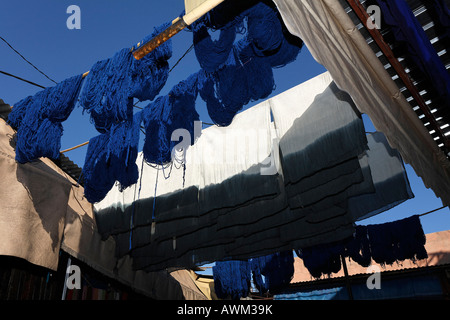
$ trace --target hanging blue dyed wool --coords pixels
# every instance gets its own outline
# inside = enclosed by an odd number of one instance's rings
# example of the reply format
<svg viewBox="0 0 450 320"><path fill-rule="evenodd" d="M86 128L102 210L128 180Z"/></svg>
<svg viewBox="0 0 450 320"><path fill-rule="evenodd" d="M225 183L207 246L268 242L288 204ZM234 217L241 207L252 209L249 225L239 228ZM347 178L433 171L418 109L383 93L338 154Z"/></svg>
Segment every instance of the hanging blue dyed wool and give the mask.
<svg viewBox="0 0 450 320"><path fill-rule="evenodd" d="M299 54L303 46L303 41L299 38L291 34L287 31L285 26L283 26L283 31L284 37L281 45L279 49L266 56L268 62L272 68L281 68L295 61Z"/></svg>
<svg viewBox="0 0 450 320"><path fill-rule="evenodd" d="M295 60L303 44L300 40L296 43L288 39L289 35L275 7L272 2L258 1L230 1L215 8L192 26L196 56L204 72L200 88L200 95L206 103L209 116L215 124L222 126L228 126L236 114L249 102L267 98L275 88L272 68L283 66ZM241 39L235 43L236 33L242 31L245 20L247 24L247 34ZM208 30L220 30L220 37L213 42Z"/></svg>
<svg viewBox="0 0 450 320"><path fill-rule="evenodd" d="M100 61L94 64L86 78L86 82L80 97L80 102L84 109L89 113L94 124L97 130L102 133L106 132L110 129L112 124L129 119L133 116L133 97L142 100L151 100L155 98L166 82L168 77L169 69L167 61L172 55L172 48L170 40L140 60L136 60L129 48L125 48L119 51L112 57L108 59ZM160 32L167 24L154 29L154 32L149 36L143 40L146 41Z"/></svg>
<svg viewBox="0 0 450 320"><path fill-rule="evenodd" d="M18 109L12 112L16 112L10 120L18 127L16 149L16 160L20 163L24 163L36 160L40 157L48 157L52 159L58 159L61 145L61 139L63 132L63 128L61 123L67 119L73 110L76 98L80 88L82 76L78 75L65 80L52 87L44 89L33 96L20 103Z"/></svg>
<svg viewBox="0 0 450 320"><path fill-rule="evenodd" d="M272 93L275 88L275 82L272 68L267 59L264 57L259 56L254 53L250 40L246 37L237 42L236 47L242 67L242 73L244 73L247 80L249 95L250 100L255 101L267 98Z"/></svg>
<svg viewBox="0 0 450 320"><path fill-rule="evenodd" d="M199 73L199 77L202 79L199 82L199 93L201 97L206 103L208 113L211 119L216 125L221 126L228 126L232 121L235 115L235 112L229 112L221 102L217 96L216 93L214 80L211 74L206 74L202 69Z"/></svg>
<svg viewBox="0 0 450 320"><path fill-rule="evenodd" d="M143 110L142 118L145 131L145 139L143 149L144 158L148 163L163 164L171 161L171 146L170 139L171 135L170 128L171 123L170 118L170 113L169 96L162 96L157 98L154 102L146 106Z"/></svg>
<svg viewBox="0 0 450 320"><path fill-rule="evenodd" d="M367 233L367 226L356 226L354 236L346 241L345 242L345 247L343 255L350 258L354 261L360 265L364 267L369 267L372 259L371 255L370 244Z"/></svg>
<svg viewBox="0 0 450 320"><path fill-rule="evenodd" d="M131 71L130 96L139 99L140 101L153 100L165 85L169 74L169 66L168 61L172 56L172 42L169 40L160 45L149 54L148 54L139 60L133 59ZM172 23L166 23L154 29L153 33L143 39L141 43L145 43L167 28Z"/></svg>
<svg viewBox="0 0 450 320"><path fill-rule="evenodd" d="M83 173L85 196L89 202L94 203L101 201L113 186L116 181L119 183L119 189L122 190L134 184L138 181L139 173L136 161L138 153L140 127L142 112L137 112L131 120L123 121L116 124L112 124L110 131L99 135L90 140L83 168Z"/></svg>
<svg viewBox="0 0 450 320"><path fill-rule="evenodd" d="M187 79L180 82L172 88L168 95L173 110L172 113L172 132L177 129L184 129L189 132L191 139L188 145L193 145L199 134L195 130L195 122L200 120L195 107L195 103L198 96L198 89L199 73L194 73L187 78Z"/></svg>
<svg viewBox="0 0 450 320"><path fill-rule="evenodd" d="M251 259L249 261L253 275L254 282L260 293L263 294L269 291L275 290L290 283L294 273L294 257L292 251L284 251L286 252L277 253L269 255Z"/></svg>
<svg viewBox="0 0 450 320"><path fill-rule="evenodd" d="M305 248L296 251L298 256L303 260L304 265L310 273L314 278L319 278L323 276L328 276L333 273L337 273L341 268L341 255L344 251L345 248L342 242L326 244Z"/></svg>
<svg viewBox="0 0 450 320"><path fill-rule="evenodd" d="M214 287L217 297L221 299L226 299L230 298L236 300L249 295L251 282L251 271L249 261L226 261L224 262L216 262L213 268Z"/></svg>
<svg viewBox="0 0 450 320"><path fill-rule="evenodd" d="M107 148L108 151L107 158L109 162L109 169L114 179L120 183L119 189L123 190L134 184L138 181L139 173L136 161L138 155L139 139L142 111L141 111L134 114L132 121L124 121L117 124L113 124L111 128L110 137Z"/></svg>
<svg viewBox="0 0 450 320"><path fill-rule="evenodd" d="M197 24L193 34L194 49L198 61L201 67L207 72L213 72L225 63L233 47L236 36L236 28L234 25L228 26L220 30L220 36L218 40L212 40L211 36L208 31L208 28L204 25Z"/></svg>
<svg viewBox="0 0 450 320"><path fill-rule="evenodd" d="M17 130L26 114L27 110L31 107L33 100L33 96L29 96L21 100L13 106L12 110L8 116L8 124L13 128Z"/></svg>
<svg viewBox="0 0 450 320"><path fill-rule="evenodd" d="M404 219L383 224L367 226L368 235L370 243L372 257L374 261L382 265L391 265L395 262L401 261L409 259L413 261L426 258L427 254L425 247L426 238L421 225L419 216L413 216Z"/></svg>
<svg viewBox="0 0 450 320"><path fill-rule="evenodd" d="M185 129L190 133L191 139L189 145L193 144L195 140L195 134L194 125L195 121L199 121L199 116L195 108L195 103L198 93L198 74L193 74L186 80L182 81L173 87L168 95L157 98L155 101L144 108L142 118L145 129L145 140L143 150L144 159L149 163L162 164L172 161L172 150L178 142L172 140L172 135L175 130L180 129Z"/></svg>
<svg viewBox="0 0 450 320"><path fill-rule="evenodd" d="M130 97L128 92L129 80L128 74L132 64L133 57L130 49L126 48L116 53L113 57L105 60L99 61L93 65L89 73L86 77L84 86L80 96L80 103L85 111L89 113L92 121L99 132L104 133L108 131L113 123L123 121L131 117L133 111L132 102L132 97Z"/></svg>
<svg viewBox="0 0 450 320"><path fill-rule="evenodd" d="M341 257L349 257L360 265L364 267L370 266L372 259L369 240L368 238L366 226L357 226L354 235L350 238L335 242L323 244L297 250L296 251L298 256L302 259L305 266L314 278L319 278L323 276L329 276L333 273L338 273L341 269Z"/></svg>
<svg viewBox="0 0 450 320"><path fill-rule="evenodd" d="M282 24L278 16L276 9L273 5L269 6L263 2L259 2L248 11L247 14L248 36L255 53L259 56L264 56L271 55L271 53L277 51L281 46L283 39Z"/></svg>
<svg viewBox="0 0 450 320"><path fill-rule="evenodd" d="M108 153L108 146L110 137L109 133L104 133L90 139L86 155L82 173L83 173L83 182L85 197L91 203L95 203L101 201L111 189L115 182L112 172L109 168Z"/></svg>

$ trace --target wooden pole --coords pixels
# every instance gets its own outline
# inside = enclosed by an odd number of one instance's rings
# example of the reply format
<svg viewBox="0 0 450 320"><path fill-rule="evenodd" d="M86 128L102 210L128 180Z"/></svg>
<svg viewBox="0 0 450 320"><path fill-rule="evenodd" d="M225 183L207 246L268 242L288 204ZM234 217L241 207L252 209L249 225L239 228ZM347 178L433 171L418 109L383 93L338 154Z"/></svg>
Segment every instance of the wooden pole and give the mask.
<svg viewBox="0 0 450 320"><path fill-rule="evenodd" d="M226 0L207 0L192 10L182 17L178 17L172 21L172 25L163 31L143 45L138 47L133 53L135 59L139 60L151 52L197 20L208 12ZM89 74L89 70L83 74L83 78Z"/></svg>
<svg viewBox="0 0 450 320"><path fill-rule="evenodd" d="M88 141L86 142L85 142L81 144L65 150L61 151L60 152L60 153L64 153L78 148L86 145L90 142Z"/></svg>
<svg viewBox="0 0 450 320"><path fill-rule="evenodd" d="M350 283L348 271L346 263L344 256L341 255L341 259L344 271L345 276L345 280L348 293L349 297L350 300L354 300L351 285Z"/></svg>
<svg viewBox="0 0 450 320"><path fill-rule="evenodd" d="M137 49L132 53L135 59L139 60L151 52L159 46L190 25L201 17L224 1L225 0L208 0L192 10L182 17L178 18L173 21L171 26Z"/></svg>

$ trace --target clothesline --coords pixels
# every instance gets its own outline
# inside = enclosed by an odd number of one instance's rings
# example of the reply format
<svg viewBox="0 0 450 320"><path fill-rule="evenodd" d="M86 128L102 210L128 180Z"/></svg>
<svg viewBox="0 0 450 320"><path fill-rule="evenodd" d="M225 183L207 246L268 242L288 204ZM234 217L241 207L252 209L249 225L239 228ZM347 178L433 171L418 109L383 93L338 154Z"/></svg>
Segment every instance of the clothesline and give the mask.
<svg viewBox="0 0 450 320"><path fill-rule="evenodd" d="M419 217L427 215L437 211L441 210L445 208L447 208L447 206L442 206L442 207L426 212L418 215Z"/></svg>

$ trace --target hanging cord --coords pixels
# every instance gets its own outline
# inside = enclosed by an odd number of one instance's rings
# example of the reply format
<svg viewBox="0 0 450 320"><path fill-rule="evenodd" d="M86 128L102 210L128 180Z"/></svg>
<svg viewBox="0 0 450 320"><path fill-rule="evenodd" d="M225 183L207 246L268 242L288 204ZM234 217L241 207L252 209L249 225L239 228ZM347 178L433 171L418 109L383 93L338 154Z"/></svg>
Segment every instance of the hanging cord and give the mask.
<svg viewBox="0 0 450 320"><path fill-rule="evenodd" d="M189 48L178 60L169 71L169 73L175 68L188 53L194 48L194 44L192 44Z"/></svg>
<svg viewBox="0 0 450 320"><path fill-rule="evenodd" d="M42 71L38 68L32 63L28 60L19 52L8 42L2 37L0 35L0 39L6 43L10 48L24 60L40 73L46 77L48 79L56 84L58 83L56 81L52 79L48 76Z"/></svg>
<svg viewBox="0 0 450 320"><path fill-rule="evenodd" d="M22 81L33 85L39 87L43 89L47 88L43 86L33 82L20 77L9 73L4 71L1 71L0 69L0 73L4 74L4 75L12 77Z"/></svg>
<svg viewBox="0 0 450 320"><path fill-rule="evenodd" d="M447 208L447 206L442 206L442 207L426 212L418 215L419 217L427 215L437 211L441 210L445 208Z"/></svg>
<svg viewBox="0 0 450 320"><path fill-rule="evenodd" d="M152 220L154 223L155 217L156 200L157 192L157 188L159 172L159 168L157 171L155 186L154 193L153 205L152 216Z"/></svg>
<svg viewBox="0 0 450 320"><path fill-rule="evenodd" d="M130 223L130 227L129 246L129 250L133 249L132 248L132 236L134 225L135 204L136 202L136 194L137 184L135 184L134 198L133 201L132 206L132 210ZM139 180L138 199L140 199L140 195L142 186L142 182L144 163L144 157L143 157L141 165L140 175Z"/></svg>

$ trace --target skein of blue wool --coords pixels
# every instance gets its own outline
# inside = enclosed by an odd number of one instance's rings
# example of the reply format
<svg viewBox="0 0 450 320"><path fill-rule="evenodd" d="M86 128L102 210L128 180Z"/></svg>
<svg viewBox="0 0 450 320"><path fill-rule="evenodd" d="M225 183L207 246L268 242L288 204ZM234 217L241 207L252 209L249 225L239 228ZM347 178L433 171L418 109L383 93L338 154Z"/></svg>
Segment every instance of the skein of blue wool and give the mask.
<svg viewBox="0 0 450 320"><path fill-rule="evenodd" d="M99 132L104 132L108 131L113 123L123 121L132 116L133 109L129 102L132 98L129 97L129 80L130 82L129 72L132 62L133 57L130 49L126 48L119 51L111 58L96 62L86 77L84 86L80 96L80 103L85 111L89 113L92 121Z"/></svg>
<svg viewBox="0 0 450 320"><path fill-rule="evenodd" d="M191 139L188 145L193 145L198 136L196 136L195 127L195 122L199 120L199 115L195 107L196 100L198 96L198 73L194 73L185 80L181 81L170 90L169 95L169 101L172 109L171 114L172 121L171 128L172 133L178 129L184 129L189 132ZM174 144L179 143L175 141Z"/></svg>
<svg viewBox="0 0 450 320"><path fill-rule="evenodd" d="M169 39L154 50L139 60L134 59L132 64L131 73L131 78L129 91L129 95L142 101L155 99L155 98L164 86L168 78L169 72L169 66L168 61L172 56L172 40ZM168 27L171 23L166 23L154 29L153 33L143 39L140 43L144 44L153 38Z"/></svg>
<svg viewBox="0 0 450 320"><path fill-rule="evenodd" d="M20 163L24 163L36 160L41 157L47 157L53 159L58 159L63 131L61 123L67 119L73 110L82 79L82 75L78 75L67 79L57 84L56 86L47 88L34 95L31 99L27 99L28 103L25 110L21 110L17 112L23 115L17 132L16 155L16 160ZM12 120L14 121L18 120L19 116Z"/></svg>
<svg viewBox="0 0 450 320"><path fill-rule="evenodd" d="M150 163L162 164L169 163L172 159L172 150L179 141L172 141L172 135L175 130L182 129L189 131L191 138L190 144L194 144L195 138L194 122L199 120L199 116L195 108L195 103L198 93L198 74L193 74L173 87L170 91L168 95L160 97L145 107L142 114L142 118L145 129L145 138L143 150L144 159Z"/></svg>
<svg viewBox="0 0 450 320"><path fill-rule="evenodd" d="M8 123L12 128L17 129L19 128L22 121L28 109L32 105L33 101L33 96L29 96L14 104L14 105L12 110L8 116Z"/></svg>
<svg viewBox="0 0 450 320"><path fill-rule="evenodd" d="M277 13L276 9L262 2L260 2L247 11L248 36L256 54L259 56L264 56L279 49L282 43L283 39L282 25Z"/></svg>
<svg viewBox="0 0 450 320"><path fill-rule="evenodd" d="M156 100L145 107L142 112L142 119L145 130L145 136L143 150L143 155L146 162L157 164L163 164L171 161L171 144L170 140L171 134L170 130L171 124L170 112L171 112L169 97L168 95L158 97Z"/></svg>
<svg viewBox="0 0 450 320"><path fill-rule="evenodd" d="M112 171L109 170L108 151L107 147L109 142L110 136L107 132L94 137L89 140L88 150L87 151L83 168L83 177L85 197L91 203L96 203L102 200L113 186L115 181Z"/></svg>
<svg viewBox="0 0 450 320"><path fill-rule="evenodd" d="M112 125L110 134L110 138L108 142L108 151L106 159L110 165L109 168L114 179L119 182L119 188L121 191L136 183L138 179L139 173L136 161L138 155L139 137L142 111L139 111L134 115L131 121L124 121L120 123Z"/></svg>
<svg viewBox="0 0 450 320"><path fill-rule="evenodd" d="M208 114L211 119L216 125L221 126L228 126L232 121L236 113L232 110L228 110L222 103L217 96L215 86L214 79L212 75L204 72L199 72L203 79L199 83L199 92L201 97L206 103Z"/></svg>
<svg viewBox="0 0 450 320"><path fill-rule="evenodd" d="M230 298L234 300L237 300L243 297L247 297L250 291L251 279L251 271L249 261L218 261L213 268L213 276L216 295L221 299L226 299Z"/></svg>
<svg viewBox="0 0 450 320"><path fill-rule="evenodd" d="M228 111L236 114L242 107L250 102L250 98L247 78L239 59L236 49L234 47L223 67L218 70L213 74L217 95L220 100Z"/></svg>
<svg viewBox="0 0 450 320"><path fill-rule="evenodd" d="M279 49L272 52L266 56L268 63L274 68L282 68L296 60L304 44L301 39L291 34L287 31L285 27L283 27L283 39L281 45Z"/></svg>
<svg viewBox="0 0 450 320"><path fill-rule="evenodd" d="M265 57L261 57L255 54L249 39L246 37L237 42L236 47L243 70L240 72L245 72L249 92L249 96L252 101L255 101L266 98L275 90L275 82L271 65L269 63Z"/></svg>
<svg viewBox="0 0 450 320"><path fill-rule="evenodd" d="M99 132L103 133L108 131L113 123L117 123L129 119L133 116L133 109L131 101L135 98L142 100L153 100L161 90L168 78L169 68L167 60L172 56L172 47L170 40L139 60L134 59L132 51L128 48L121 49L111 58L96 62L87 76L83 91L80 96L80 102L84 110L90 114L92 121ZM164 24L154 30L152 34L144 39L143 42L147 41L165 28L168 24Z"/></svg>
<svg viewBox="0 0 450 320"><path fill-rule="evenodd" d="M250 265L253 275L254 282L260 293L263 294L267 292L281 287L282 286L289 284L294 273L294 258L292 250L279 253L276 253L256 258L253 258L249 260Z"/></svg>
<svg viewBox="0 0 450 320"><path fill-rule="evenodd" d="M228 26L220 30L220 36L218 40L213 40L206 26L201 26L194 31L193 34L194 48L197 59L201 67L207 72L213 72L223 64L227 59L233 46L236 36L235 26Z"/></svg>

